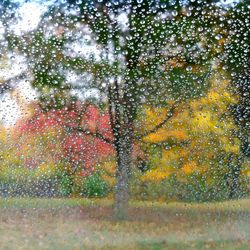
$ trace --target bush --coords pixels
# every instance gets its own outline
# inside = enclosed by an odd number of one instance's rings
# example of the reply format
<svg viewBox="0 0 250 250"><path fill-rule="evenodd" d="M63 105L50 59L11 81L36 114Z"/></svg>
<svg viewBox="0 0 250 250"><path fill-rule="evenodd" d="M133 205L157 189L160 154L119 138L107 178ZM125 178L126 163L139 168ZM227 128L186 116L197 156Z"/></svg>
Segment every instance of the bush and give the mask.
<svg viewBox="0 0 250 250"><path fill-rule="evenodd" d="M107 182L102 179L99 173L96 172L85 178L84 178L81 189L81 195L85 196L86 197L103 197L107 195L109 190L109 188Z"/></svg>
<svg viewBox="0 0 250 250"><path fill-rule="evenodd" d="M131 194L134 198L138 199L149 200L167 200L165 201L173 200L189 202L197 202L216 201L220 201L229 199L230 189L224 179L216 179L216 181L212 182L206 179L201 175L195 175L186 176L186 178L181 180L179 179L173 174L173 175L169 177L162 181L141 181L139 177L136 178L134 177L131 183ZM246 181L241 178L239 188L235 198L240 198L245 197L250 194L247 191Z"/></svg>
<svg viewBox="0 0 250 250"><path fill-rule="evenodd" d="M15 178L1 179L0 182L0 196L7 197L13 197L17 196L24 197L54 197L58 196L57 187L57 182L55 179L49 178L35 178L28 176L24 176L21 178Z"/></svg>
<svg viewBox="0 0 250 250"><path fill-rule="evenodd" d="M85 178L77 175L73 175L67 165L60 163L56 165L45 164L37 168L31 169L21 166L13 165L1 169L0 174L0 196L5 197L68 197L72 195L90 197L103 197L107 195L109 188L107 182L102 179L99 173L95 173Z"/></svg>
<svg viewBox="0 0 250 250"><path fill-rule="evenodd" d="M46 165L46 169L43 165L43 168L28 169L28 168L21 166L11 166L1 169L0 180L0 196L9 197L19 196L24 197L55 197L65 195L61 190L62 174L59 175L58 172L59 166L52 166Z"/></svg>
<svg viewBox="0 0 250 250"><path fill-rule="evenodd" d="M61 174L63 175L59 175L59 179L58 181L59 183L57 184L58 188L58 191L59 195L64 197L68 197L72 194L74 185L74 183L71 176L67 174Z"/></svg>

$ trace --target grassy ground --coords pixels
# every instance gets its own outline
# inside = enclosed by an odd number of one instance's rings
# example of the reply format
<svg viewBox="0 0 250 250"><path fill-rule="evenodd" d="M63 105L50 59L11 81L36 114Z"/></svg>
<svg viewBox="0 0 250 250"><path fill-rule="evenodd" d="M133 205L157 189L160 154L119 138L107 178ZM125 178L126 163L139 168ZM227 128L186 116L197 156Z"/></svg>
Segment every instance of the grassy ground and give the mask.
<svg viewBox="0 0 250 250"><path fill-rule="evenodd" d="M112 208L111 201L107 200L69 199L18 199L0 199L0 249L115 249L228 249L250 249L250 200L244 200L216 203L199 204L169 203L132 202L128 221L118 222L112 219Z"/></svg>

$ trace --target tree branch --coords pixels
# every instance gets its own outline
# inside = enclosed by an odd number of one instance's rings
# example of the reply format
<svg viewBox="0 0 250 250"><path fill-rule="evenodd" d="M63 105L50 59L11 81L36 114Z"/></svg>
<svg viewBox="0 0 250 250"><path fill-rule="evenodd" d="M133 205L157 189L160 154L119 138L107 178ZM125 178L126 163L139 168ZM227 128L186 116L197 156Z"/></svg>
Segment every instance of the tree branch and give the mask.
<svg viewBox="0 0 250 250"><path fill-rule="evenodd" d="M177 106L177 102L175 102L170 109L167 114L163 121L161 122L152 129L148 131L147 131L144 133L134 137L136 138L134 139L142 139L142 138L147 136L153 133L157 132L157 130L158 130L164 126L166 122L172 118L175 110Z"/></svg>
<svg viewBox="0 0 250 250"><path fill-rule="evenodd" d="M108 108L110 120L112 131L113 129L113 134L115 131L114 132L115 125L115 121L113 120L115 120L112 109L113 108L113 104L112 99L113 101L113 94L112 87L110 84L108 87Z"/></svg>
<svg viewBox="0 0 250 250"><path fill-rule="evenodd" d="M106 143L113 145L113 140L108 138L106 138L99 132L98 131L94 132L90 131L89 129L85 129L80 127L68 127L69 130L73 130L78 132L83 133L87 135L90 135L99 139L105 142Z"/></svg>
<svg viewBox="0 0 250 250"><path fill-rule="evenodd" d="M72 130L75 131L86 134L86 135L90 135L104 141L104 142L109 144L113 144L113 140L108 138L106 138L99 132L98 131L94 132L90 131L89 129L85 129L81 127L82 120L88 108L91 104L90 102L87 102L82 109L79 115L79 121L78 119L77 127L73 127L67 126L68 131Z"/></svg>
<svg viewBox="0 0 250 250"><path fill-rule="evenodd" d="M80 127L82 122L82 120L84 116L84 115L86 112L91 103L89 102L87 102L81 110L79 116L79 120L77 126L78 127Z"/></svg>
<svg viewBox="0 0 250 250"><path fill-rule="evenodd" d="M3 81L5 82L0 83L0 94L2 94L9 90L12 90L13 87L11 85L12 82L15 82L21 80L26 77L26 72L24 72L20 74L11 78L8 78L10 79Z"/></svg>

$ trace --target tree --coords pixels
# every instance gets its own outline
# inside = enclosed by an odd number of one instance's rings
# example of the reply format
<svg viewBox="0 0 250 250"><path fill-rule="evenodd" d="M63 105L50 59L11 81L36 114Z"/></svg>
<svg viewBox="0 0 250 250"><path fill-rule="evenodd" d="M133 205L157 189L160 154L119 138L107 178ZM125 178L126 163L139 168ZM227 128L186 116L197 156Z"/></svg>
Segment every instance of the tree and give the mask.
<svg viewBox="0 0 250 250"><path fill-rule="evenodd" d="M53 164L57 165L57 162L66 161L71 167L70 171L72 175L77 174L86 176L95 170L96 164L101 162L105 158L114 157L114 150L110 144L113 140L111 129L109 123L109 117L108 113L101 113L96 106L90 104L90 103L83 105L79 102L70 105L58 110L46 112L37 106L33 114L28 118L19 121L15 130L15 136L20 138L17 146L19 150L18 154L24 156L23 158L26 162L27 167L35 168L44 163ZM75 127L79 124L82 128L82 131L75 131ZM28 148L24 145L28 142L29 146ZM67 133L73 129L73 133ZM28 163L32 160L32 164ZM36 153L33 152L37 149Z"/></svg>
<svg viewBox="0 0 250 250"><path fill-rule="evenodd" d="M44 101L45 107L59 107L58 103L64 102L65 94L69 94L69 89L98 89L99 97L103 97L101 103L105 104L109 110L110 122L114 138L113 144L116 152L117 160L117 183L115 203L115 210L116 216L121 218L127 216L129 196L129 178L131 171L132 149L134 142L159 129L172 117L175 109L183 102L190 98L199 97L208 87L207 79L211 71L211 66L214 55L211 51L218 41L214 35L213 29L217 22L211 23L211 18L220 16L220 12L214 3L218 1L179 1L173 6L170 1L133 1L107 1L70 1L65 5L60 2L53 6L41 22L37 30L21 38L14 36L8 36L9 44L18 49L27 56L28 62L34 77L33 85L41 94L40 99ZM169 110L164 119L154 128L139 135L135 130L135 123L138 115L138 111L145 102L151 105L169 105ZM96 47L95 52L90 55L81 55L82 51L72 49L73 45L78 48L87 44L81 39L85 37L89 39L89 43ZM69 83L66 78L66 70L72 75L77 74L81 76L82 84ZM75 131L90 133L79 126L75 126ZM93 136L100 136L96 132Z"/></svg>
<svg viewBox="0 0 250 250"><path fill-rule="evenodd" d="M224 66L231 75L232 85L235 89L236 94L239 98L237 104L231 106L232 113L234 114L236 124L238 125L238 136L241 142L241 153L236 164L234 164L232 171L233 183L230 195L232 198L236 196L238 190L240 173L245 160L250 156L250 142L249 138L250 130L250 97L249 93L250 91L249 72L250 68L249 61L250 52L249 41L249 6L250 0L245 1L240 1L233 7L229 9L226 16L225 29L227 32L227 41L224 45L224 54L226 59L223 63Z"/></svg>
<svg viewBox="0 0 250 250"><path fill-rule="evenodd" d="M163 181L167 182L174 178L180 185L177 187L170 187L173 193L179 191L178 195L183 199L196 199L203 200L224 199L231 198L231 193L234 188L235 182L234 177L235 165L240 155L240 144L236 135L238 130L236 125L230 112L229 106L233 104L237 104L237 99L230 89L230 79L226 72L220 70L213 75L211 82L211 86L206 95L195 100L191 100L181 107L177 109L172 119L159 130L143 138L145 151L150 164L148 164L148 171L145 171L141 177L143 181L157 184ZM144 109L143 122L147 130L153 127L159 122L167 111L165 107L158 109L146 105ZM245 177L243 169L239 173L239 180L242 184L242 192L245 187L244 179ZM238 189L234 196L244 195L244 192L240 193Z"/></svg>
<svg viewBox="0 0 250 250"><path fill-rule="evenodd" d="M131 163L132 147L135 141L157 130L171 118L174 110L180 102L191 97L199 96L206 87L205 72L209 66L209 61L206 67L199 67L199 63L204 63L209 53L199 53L196 29L197 23L203 21L203 26L207 25L207 20L202 20L204 16L198 14L198 18L189 18L184 8L180 3L172 7L168 1L161 2L155 1L137 1L113 3L93 1L87 1L77 4L73 1L68 2L78 8L74 17L81 23L89 28L94 41L101 46L103 52L108 59L112 53L113 63L104 59L104 63L112 66L110 70L106 67L99 67L97 79L103 82L102 78L109 78L106 87L101 90L106 90L111 120L111 125L114 136L114 145L117 155L117 186L115 202L115 212L117 217L126 217L129 197L129 178L131 170ZM135 135L135 123L140 105L145 101L154 105L161 104L174 97L175 101L164 119L156 127L142 135ZM125 29L119 22L119 18L122 14L127 23ZM171 63L183 64L178 67L172 67ZM159 96L159 100L152 99L153 94ZM163 14L171 16L167 21ZM168 39L173 39L173 46L169 43ZM201 75L193 71L201 69ZM173 54L174 49L178 51L178 45L180 50ZM209 7L201 4L201 8ZM99 82L95 79L95 84ZM158 85L156 81L161 81Z"/></svg>

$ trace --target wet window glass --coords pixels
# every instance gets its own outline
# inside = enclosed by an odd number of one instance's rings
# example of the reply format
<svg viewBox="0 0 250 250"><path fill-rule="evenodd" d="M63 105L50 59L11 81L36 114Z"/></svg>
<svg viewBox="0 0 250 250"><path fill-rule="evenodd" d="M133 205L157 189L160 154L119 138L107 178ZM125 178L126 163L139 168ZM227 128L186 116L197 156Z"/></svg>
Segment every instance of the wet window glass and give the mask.
<svg viewBox="0 0 250 250"><path fill-rule="evenodd" d="M250 0L31 0L0 0L0 236L0 249L249 249L250 237L250 72L249 56Z"/></svg>

